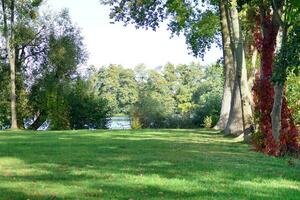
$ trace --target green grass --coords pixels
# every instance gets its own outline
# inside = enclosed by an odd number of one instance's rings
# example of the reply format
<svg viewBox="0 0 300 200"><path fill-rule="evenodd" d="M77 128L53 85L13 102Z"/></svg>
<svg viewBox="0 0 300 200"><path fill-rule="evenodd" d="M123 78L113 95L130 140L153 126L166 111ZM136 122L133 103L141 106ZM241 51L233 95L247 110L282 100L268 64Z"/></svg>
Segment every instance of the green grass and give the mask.
<svg viewBox="0 0 300 200"><path fill-rule="evenodd" d="M300 199L300 161L289 158L280 158L268 157L250 150L250 146L242 143L235 139L225 137L213 131L197 130L142 130L138 131L87 131L43 132L0 132L0 200L36 200L43 199L47 200L74 199L122 199L126 200L163 199L254 199Z"/></svg>

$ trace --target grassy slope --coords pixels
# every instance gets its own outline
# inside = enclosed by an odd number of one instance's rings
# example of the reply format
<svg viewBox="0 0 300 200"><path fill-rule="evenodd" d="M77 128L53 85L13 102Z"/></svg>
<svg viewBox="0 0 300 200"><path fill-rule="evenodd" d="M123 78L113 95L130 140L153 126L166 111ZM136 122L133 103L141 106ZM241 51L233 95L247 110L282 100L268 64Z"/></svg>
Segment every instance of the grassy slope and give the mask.
<svg viewBox="0 0 300 200"><path fill-rule="evenodd" d="M279 158L267 157L261 154L249 151L249 146L238 142L231 138L225 138L215 132L200 130L145 130L141 131L94 131L46 132L33 133L29 132L0 132L0 199L10 200L23 199L125 199L135 200L140 199L250 199L300 199L300 160L293 160L293 167L288 164L289 158Z"/></svg>

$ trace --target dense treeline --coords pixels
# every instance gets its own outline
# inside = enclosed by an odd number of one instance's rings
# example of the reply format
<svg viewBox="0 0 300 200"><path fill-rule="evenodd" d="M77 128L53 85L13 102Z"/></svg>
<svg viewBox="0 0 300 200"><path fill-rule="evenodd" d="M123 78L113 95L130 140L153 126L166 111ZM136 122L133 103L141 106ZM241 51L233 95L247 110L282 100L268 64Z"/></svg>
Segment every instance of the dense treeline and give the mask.
<svg viewBox="0 0 300 200"><path fill-rule="evenodd" d="M222 67L218 65L207 67L200 66L199 64L194 63L187 65L180 65L176 66L169 64L158 70L149 70L143 65L138 66L134 69L126 69L120 66L113 65L102 68L96 73L97 85L99 94L108 104L111 116L121 114L130 115L134 121L140 121L139 127L148 128L182 128L203 127L205 118L212 123L206 125L211 126L217 122L221 105L223 82Z"/></svg>

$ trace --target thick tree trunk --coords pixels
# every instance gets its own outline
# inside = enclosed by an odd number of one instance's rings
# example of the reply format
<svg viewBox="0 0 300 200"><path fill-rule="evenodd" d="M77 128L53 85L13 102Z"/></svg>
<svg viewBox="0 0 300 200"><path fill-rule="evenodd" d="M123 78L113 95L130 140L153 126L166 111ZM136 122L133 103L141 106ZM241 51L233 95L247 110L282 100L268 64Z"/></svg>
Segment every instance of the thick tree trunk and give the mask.
<svg viewBox="0 0 300 200"><path fill-rule="evenodd" d="M235 72L233 60L233 56L232 51L230 45L230 36L229 25L227 21L225 3L226 5L226 0L221 0L219 4L220 13L221 27L222 37L223 47L224 69L224 78L225 76L223 94L221 111L219 120L217 124L214 128L224 130L227 124L229 116L231 103L232 93L234 82L234 76Z"/></svg>
<svg viewBox="0 0 300 200"><path fill-rule="evenodd" d="M236 68L234 85L230 111L228 122L226 127L224 131L226 135L227 134L239 135L245 133L246 129L250 130L252 126L252 118L251 99L250 101L251 95L248 85L247 73L246 66L244 48L239 21L237 7L237 0L232 0L227 13L230 15L226 18L230 20L231 31L232 30L231 36L232 40L231 41L233 50L233 54Z"/></svg>

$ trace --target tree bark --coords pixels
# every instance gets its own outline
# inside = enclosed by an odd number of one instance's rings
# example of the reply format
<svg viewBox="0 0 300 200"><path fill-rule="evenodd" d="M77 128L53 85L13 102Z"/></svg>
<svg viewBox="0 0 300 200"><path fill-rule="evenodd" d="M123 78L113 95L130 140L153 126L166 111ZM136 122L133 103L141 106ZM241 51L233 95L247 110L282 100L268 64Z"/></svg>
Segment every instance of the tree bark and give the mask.
<svg viewBox="0 0 300 200"><path fill-rule="evenodd" d="M14 49L10 49L9 47L8 51L10 51L9 56L10 69L11 87L11 129L18 129L17 121L16 104L16 73L15 58L15 54Z"/></svg>
<svg viewBox="0 0 300 200"><path fill-rule="evenodd" d="M275 82L274 85L274 100L272 109L271 114L272 134L276 143L279 144L281 132L281 123L282 105L284 93L284 80L281 81L283 82ZM284 51L286 44L287 40L288 28L285 24L282 24L280 17L281 17L278 10L274 10L274 15L273 20L274 24L281 25L279 28L277 37L276 52ZM276 66L275 64L275 74L277 70L278 71L277 73L285 74L286 66L286 59L285 62L280 64L283 66ZM285 57L285 52L282 52L281 56ZM282 69L278 69L279 67L284 68Z"/></svg>
<svg viewBox="0 0 300 200"><path fill-rule="evenodd" d="M42 110L41 112L37 112L35 122L34 120L33 124L30 125L28 129L33 130L37 130L45 121L44 113Z"/></svg>
<svg viewBox="0 0 300 200"><path fill-rule="evenodd" d="M251 95L248 84L247 74L244 49L243 40L240 27L239 22L237 7L237 0L231 0L228 9L227 13L228 17L227 18L231 27L231 41L236 69L235 72L235 78L232 97L229 116L228 122L224 131L226 134L239 135L243 133L247 134L246 133L246 129L251 131L252 125Z"/></svg>
<svg viewBox="0 0 300 200"><path fill-rule="evenodd" d="M219 3L220 15L221 27L222 37L223 47L224 69L224 78L225 76L224 85L223 96L222 100L222 104L219 121L218 122L214 128L224 130L226 127L228 121L230 110L231 101L234 82L234 78L235 70L233 60L233 56L232 51L230 45L230 35L229 26L226 15L226 11L225 4L227 3L226 0L221 0Z"/></svg>
<svg viewBox="0 0 300 200"><path fill-rule="evenodd" d="M274 86L274 99L273 106L271 114L272 132L274 138L277 144L278 143L279 143L281 127L281 116L282 104L284 88L283 84L277 83Z"/></svg>
<svg viewBox="0 0 300 200"><path fill-rule="evenodd" d="M14 27L14 9L15 5L14 4L14 0L11 1L10 10L10 27L8 27L8 21L7 23L8 18L7 18L5 1L1 0L2 6L2 11L3 17L4 31L3 29L6 46L6 49L8 56L10 68L10 74L11 94L11 129L18 129L17 121L16 102L16 61L16 57L15 50L13 47L12 43L14 36L13 25Z"/></svg>
<svg viewBox="0 0 300 200"><path fill-rule="evenodd" d="M248 78L248 82L249 88L253 88L255 80L255 76L257 67L256 68L257 60L258 52L257 48L253 47L251 59L251 68L253 71L251 72L249 77ZM254 103L252 99L251 102L252 108L254 105Z"/></svg>

